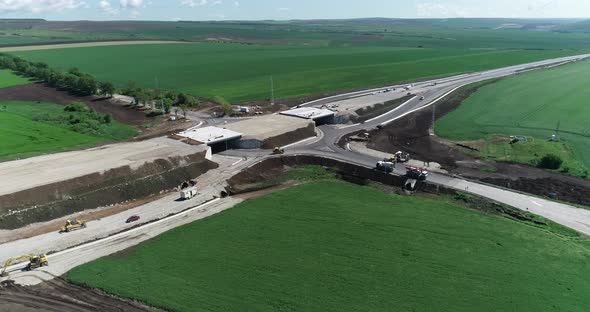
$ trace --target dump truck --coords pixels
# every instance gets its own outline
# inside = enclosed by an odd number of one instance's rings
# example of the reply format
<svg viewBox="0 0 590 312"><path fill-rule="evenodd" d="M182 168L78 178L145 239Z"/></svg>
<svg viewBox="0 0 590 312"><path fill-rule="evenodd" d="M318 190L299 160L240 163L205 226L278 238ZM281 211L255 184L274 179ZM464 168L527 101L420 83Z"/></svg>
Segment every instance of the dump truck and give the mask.
<svg viewBox="0 0 590 312"><path fill-rule="evenodd" d="M428 172L426 169L408 166L407 168L406 166L406 176L407 178L422 181L426 180L428 176Z"/></svg>
<svg viewBox="0 0 590 312"><path fill-rule="evenodd" d="M385 161L378 161L376 165L375 170L381 171L386 173L390 173L393 172L396 165L395 162Z"/></svg>
<svg viewBox="0 0 590 312"><path fill-rule="evenodd" d="M197 193L197 189L196 187L192 187L182 190L181 189L180 195L181 199L185 200L189 200L191 199L199 193Z"/></svg>
<svg viewBox="0 0 590 312"><path fill-rule="evenodd" d="M280 155L285 153L285 150L280 147L275 147L273 150L273 154L276 155Z"/></svg>
<svg viewBox="0 0 590 312"><path fill-rule="evenodd" d="M60 228L60 232L69 232L81 229L86 228L86 223L85 221L77 220L67 220L65 225Z"/></svg>
<svg viewBox="0 0 590 312"><path fill-rule="evenodd" d="M48 265L48 259L47 255L43 254L41 255L27 255L11 258L6 261L0 274L0 276L4 277L8 275L6 271L7 269L12 263L24 260L29 260L29 262L25 268L25 270L29 271L34 269Z"/></svg>

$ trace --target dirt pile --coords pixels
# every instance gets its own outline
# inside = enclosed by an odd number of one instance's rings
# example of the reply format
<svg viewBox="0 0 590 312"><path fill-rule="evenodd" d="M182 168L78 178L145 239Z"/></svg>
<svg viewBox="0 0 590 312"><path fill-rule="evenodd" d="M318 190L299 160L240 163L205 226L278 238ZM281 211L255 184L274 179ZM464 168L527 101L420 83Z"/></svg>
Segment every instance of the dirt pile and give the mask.
<svg viewBox="0 0 590 312"><path fill-rule="evenodd" d="M112 169L102 173L98 172L74 178L69 180L53 183L7 195L0 196L0 229L16 229L31 223L51 220L80 211L121 203L160 193L164 191L174 189L183 182L197 177L211 169L217 168L217 164L204 158L204 152L182 157L178 156L165 159L159 159L145 164L134 170L127 166Z"/></svg>
<svg viewBox="0 0 590 312"><path fill-rule="evenodd" d="M6 283L0 286L0 311L23 312L33 311L52 312L133 312L147 311L156 312L161 310L146 306L137 302L116 298L99 291L78 286L68 283L60 278L56 278L50 281L45 282L37 286L27 287Z"/></svg>

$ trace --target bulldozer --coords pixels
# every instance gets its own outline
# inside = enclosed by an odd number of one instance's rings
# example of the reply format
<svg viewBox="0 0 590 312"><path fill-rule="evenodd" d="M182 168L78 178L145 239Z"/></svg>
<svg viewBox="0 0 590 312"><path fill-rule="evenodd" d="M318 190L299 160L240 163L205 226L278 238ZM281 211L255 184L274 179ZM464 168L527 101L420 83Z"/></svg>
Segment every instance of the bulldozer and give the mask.
<svg viewBox="0 0 590 312"><path fill-rule="evenodd" d="M285 150L279 147L275 147L273 150L273 155L280 155L285 153Z"/></svg>
<svg viewBox="0 0 590 312"><path fill-rule="evenodd" d="M75 220L67 220L65 226L62 226L60 229L60 233L64 232L68 232L77 230L81 229L86 228L86 223L85 221Z"/></svg>
<svg viewBox="0 0 590 312"><path fill-rule="evenodd" d="M43 254L44 255L27 255L11 258L6 261L0 274L0 276L4 277L8 276L6 270L12 263L24 260L29 260L29 262L25 268L26 271L28 271L41 267L48 265L48 259L47 255Z"/></svg>

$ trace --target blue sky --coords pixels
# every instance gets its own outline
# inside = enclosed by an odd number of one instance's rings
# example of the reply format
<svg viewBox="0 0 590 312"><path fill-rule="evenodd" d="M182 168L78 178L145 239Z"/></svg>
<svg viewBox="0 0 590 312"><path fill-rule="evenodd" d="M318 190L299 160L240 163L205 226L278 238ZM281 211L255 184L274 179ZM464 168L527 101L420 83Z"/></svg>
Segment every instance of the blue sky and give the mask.
<svg viewBox="0 0 590 312"><path fill-rule="evenodd" d="M590 17L590 0L364 0L360 1L356 0L0 0L0 18L43 18L51 20L75 20L84 19L95 20L130 19L153 20L221 20L298 19L333 18L379 17L422 18L433 17L562 17Z"/></svg>

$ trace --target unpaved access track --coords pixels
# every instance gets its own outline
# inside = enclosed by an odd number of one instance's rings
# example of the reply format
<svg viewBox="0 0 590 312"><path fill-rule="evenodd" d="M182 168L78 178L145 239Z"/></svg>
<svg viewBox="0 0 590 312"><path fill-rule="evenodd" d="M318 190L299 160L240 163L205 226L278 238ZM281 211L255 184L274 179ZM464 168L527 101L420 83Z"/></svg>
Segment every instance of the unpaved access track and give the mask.
<svg viewBox="0 0 590 312"><path fill-rule="evenodd" d="M177 141L165 138L158 138L140 142L113 144L85 150L53 154L14 161L0 163L0 172L2 172L2 179L0 179L0 195L9 194L47 184L66 180L93 173L106 171L110 169L129 165L132 169L138 167L147 162L174 156L184 156L199 152L198 148Z"/></svg>
<svg viewBox="0 0 590 312"><path fill-rule="evenodd" d="M0 311L21 312L91 312L128 312L151 311L155 312L160 310L146 306L137 302L116 298L100 291L79 286L68 283L59 277L34 287L25 287L9 283L4 283L0 288Z"/></svg>
<svg viewBox="0 0 590 312"><path fill-rule="evenodd" d="M105 46L128 45L135 45L158 44L163 44L186 43L179 41L146 41L111 41L95 42L73 43L52 44L42 45L17 46L13 47L6 47L0 48L0 52L9 52L26 51L43 50L56 49L73 48L92 47Z"/></svg>

